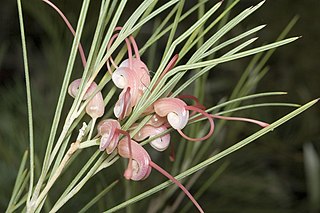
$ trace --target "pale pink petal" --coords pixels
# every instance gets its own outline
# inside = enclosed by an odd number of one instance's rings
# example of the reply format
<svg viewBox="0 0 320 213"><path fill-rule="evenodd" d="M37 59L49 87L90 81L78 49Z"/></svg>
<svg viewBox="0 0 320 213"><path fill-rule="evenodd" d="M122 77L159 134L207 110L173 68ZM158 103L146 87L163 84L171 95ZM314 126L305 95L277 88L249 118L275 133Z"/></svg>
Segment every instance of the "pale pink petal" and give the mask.
<svg viewBox="0 0 320 213"><path fill-rule="evenodd" d="M158 127L162 126L166 121L166 119L167 118L163 117L158 116L160 115L154 114L148 122L147 124L150 124L151 126Z"/></svg>
<svg viewBox="0 0 320 213"><path fill-rule="evenodd" d="M75 98L79 91L79 89L82 79L80 79L82 78L74 80L70 85L69 84L68 91L69 95L73 97L74 98ZM94 91L97 87L97 84L94 82L92 82L90 86L87 90L83 98L83 100L85 100L92 95Z"/></svg>
<svg viewBox="0 0 320 213"><path fill-rule="evenodd" d="M118 144L119 140L119 134L117 133L115 134L114 134L109 144L106 148L106 150L107 154L111 154L116 148Z"/></svg>
<svg viewBox="0 0 320 213"><path fill-rule="evenodd" d="M139 90L139 84L141 84L141 82L139 80L137 75L130 69L126 67L120 67L113 73L112 78L112 79L115 84L118 88L123 89L130 88L131 99L130 103L131 107L135 106L138 101L143 93L143 91L141 90Z"/></svg>
<svg viewBox="0 0 320 213"><path fill-rule="evenodd" d="M69 85L68 90L68 94L74 98L75 98L78 93L80 84L81 83L81 79L77 79L75 80Z"/></svg>
<svg viewBox="0 0 320 213"><path fill-rule="evenodd" d="M103 97L101 92L96 93L94 96L88 103L86 107L86 113L93 118L103 117L105 107L104 106L104 102Z"/></svg>
<svg viewBox="0 0 320 213"><path fill-rule="evenodd" d="M116 103L114 107L114 115L121 120L130 114L132 110L131 103L131 97L130 88L126 88L126 89L122 91L119 97L119 99Z"/></svg>
<svg viewBox="0 0 320 213"><path fill-rule="evenodd" d="M111 148L108 149L111 150L118 144L115 145L113 144L118 142L119 132L118 134L117 129L120 129L121 127L118 121L113 119L108 119L101 121L98 125L98 134L102 136L100 144L100 150L102 151L109 147L110 143L111 144Z"/></svg>
<svg viewBox="0 0 320 213"><path fill-rule="evenodd" d="M149 71L147 67L141 60L134 58L132 58L132 62L133 62L132 66L132 70L135 74L138 80L139 80L138 84L139 90L140 90L144 91L150 84L150 78ZM129 59L125 59L119 66L120 67L124 67L129 68Z"/></svg>
<svg viewBox="0 0 320 213"><path fill-rule="evenodd" d="M151 167L149 165L151 160L149 155L145 149L139 144L131 139L132 157L133 160L132 165L132 174L131 179L136 181L141 180L142 180L148 177L151 171ZM126 158L130 158L130 154L128 146L128 138L126 137L121 140L120 141L118 145L118 152L120 156Z"/></svg>
<svg viewBox="0 0 320 213"><path fill-rule="evenodd" d="M188 105L186 103L181 100L177 98L164 98L157 100L154 104L154 109L156 113L157 114L162 117L168 116L167 117L167 119L172 128L177 129L183 129L186 125L188 123L189 115L189 111L184 108Z"/></svg>
<svg viewBox="0 0 320 213"><path fill-rule="evenodd" d="M137 82L137 75L131 70L127 67L120 67L116 69L112 75L112 79L114 83L118 88L123 89L127 87L136 88L138 87Z"/></svg>
<svg viewBox="0 0 320 213"><path fill-rule="evenodd" d="M168 129L164 126L156 127L149 125L145 125L145 126L141 128L141 129L133 138L134 140L141 141L149 137L152 137L158 135L167 130ZM162 136L157 138L150 142L150 145L155 149L158 151L162 151L166 150L169 145L170 141L170 134L166 134Z"/></svg>

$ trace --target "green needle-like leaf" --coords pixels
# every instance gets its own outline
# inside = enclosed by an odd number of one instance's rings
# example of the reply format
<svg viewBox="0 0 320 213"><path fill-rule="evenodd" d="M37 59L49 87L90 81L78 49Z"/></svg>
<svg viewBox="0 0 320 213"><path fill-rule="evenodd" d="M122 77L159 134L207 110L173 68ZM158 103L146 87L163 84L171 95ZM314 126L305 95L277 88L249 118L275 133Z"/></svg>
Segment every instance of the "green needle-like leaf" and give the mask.
<svg viewBox="0 0 320 213"><path fill-rule="evenodd" d="M34 179L34 146L33 125L32 104L30 80L29 73L28 59L26 43L23 16L21 2L21 0L17 0L19 17L21 36L23 55L25 77L27 101L28 116L29 134L29 144L30 154L29 152L30 158L30 176L29 189L27 201L29 202L31 198L32 191Z"/></svg>
<svg viewBox="0 0 320 213"><path fill-rule="evenodd" d="M223 158L245 146L256 140L266 134L272 131L281 125L305 111L318 102L318 98L304 105L283 117L269 125L268 127L264 128L243 140L230 147L214 156L200 163L175 177L178 181L198 171ZM170 180L165 182L155 187L120 204L104 212L107 213L114 212L127 206L131 204L139 201L173 184Z"/></svg>

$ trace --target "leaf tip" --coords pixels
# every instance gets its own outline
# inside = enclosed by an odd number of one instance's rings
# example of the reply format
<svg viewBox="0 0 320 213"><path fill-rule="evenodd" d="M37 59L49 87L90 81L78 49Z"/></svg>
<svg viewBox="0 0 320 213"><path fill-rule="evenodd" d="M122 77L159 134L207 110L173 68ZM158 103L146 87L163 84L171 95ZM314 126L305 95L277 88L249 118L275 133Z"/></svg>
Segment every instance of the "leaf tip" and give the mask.
<svg viewBox="0 0 320 213"><path fill-rule="evenodd" d="M264 4L266 0L261 1L260 3L255 6L255 8L259 8L260 7Z"/></svg>
<svg viewBox="0 0 320 213"><path fill-rule="evenodd" d="M267 24L264 24L260 26L261 29L267 26Z"/></svg>

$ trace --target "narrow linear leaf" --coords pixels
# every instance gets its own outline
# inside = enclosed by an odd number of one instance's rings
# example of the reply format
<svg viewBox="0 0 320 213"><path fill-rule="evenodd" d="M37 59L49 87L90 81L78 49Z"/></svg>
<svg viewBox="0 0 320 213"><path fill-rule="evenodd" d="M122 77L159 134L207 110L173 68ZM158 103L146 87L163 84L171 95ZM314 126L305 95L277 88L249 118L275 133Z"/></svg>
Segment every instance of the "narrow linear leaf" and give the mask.
<svg viewBox="0 0 320 213"><path fill-rule="evenodd" d="M20 189L25 177L24 173L23 175L25 169L28 156L28 151L25 151L25 152L21 161L21 163L18 172L17 176L13 190L10 201L9 202L6 212L11 212L8 210L12 209L14 204L13 201L16 200L17 194L19 190Z"/></svg>
<svg viewBox="0 0 320 213"><path fill-rule="evenodd" d="M245 139L239 142L223 151L212 157L176 176L175 179L180 180L206 167L215 162L247 145L266 134L272 131L279 126L300 114L318 102L319 98L306 104L290 113L269 125L268 127L264 128ZM114 212L127 206L131 204L139 201L173 184L171 181L167 181L153 188L118 205L104 212L107 213Z"/></svg>
<svg viewBox="0 0 320 213"><path fill-rule="evenodd" d="M120 181L116 180L103 190L96 196L86 205L78 212L80 213L85 213L87 211L104 196Z"/></svg>
<svg viewBox="0 0 320 213"><path fill-rule="evenodd" d="M25 37L24 23L23 16L22 8L21 4L21 0L17 0L19 17L20 28L22 45L23 57L25 76L26 91L27 99L28 121L29 130L29 134L30 164L30 178L28 196L27 201L29 202L31 198L32 191L34 179L34 147L33 124L32 105L31 90L29 72L27 49Z"/></svg>

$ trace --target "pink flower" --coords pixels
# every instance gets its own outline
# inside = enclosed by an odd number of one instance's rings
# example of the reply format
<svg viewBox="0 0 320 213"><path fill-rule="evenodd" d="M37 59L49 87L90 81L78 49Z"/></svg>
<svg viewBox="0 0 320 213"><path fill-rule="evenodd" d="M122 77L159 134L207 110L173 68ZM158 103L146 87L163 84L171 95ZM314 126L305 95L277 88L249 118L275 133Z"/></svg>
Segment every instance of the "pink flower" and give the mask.
<svg viewBox="0 0 320 213"><path fill-rule="evenodd" d="M132 98L130 91L131 90L129 86L128 88L127 88L121 92L119 98L114 107L114 115L120 120L124 119L126 116L130 115L131 111L132 111L132 107L130 103L131 101L131 96Z"/></svg>
<svg viewBox="0 0 320 213"><path fill-rule="evenodd" d="M188 105L187 104L181 100L177 98L161 98L154 103L154 109L156 113L156 114L162 117L167 117L167 119L172 128L176 129L183 129L186 125L188 123L189 115L189 111L184 108Z"/></svg>
<svg viewBox="0 0 320 213"><path fill-rule="evenodd" d="M212 117L206 112L202 109L203 107L202 105L198 104L195 106L188 106L185 102L178 98L161 98L154 103L154 110L156 114L162 117L167 117L167 120L169 124L170 124L172 128L177 130L181 136L191 141L200 141L208 139L213 133L214 129L214 123ZM182 130L187 124L189 120L189 110L191 110L200 113L207 118L210 124L210 128L209 132L206 136L198 138L191 138L186 135L182 132Z"/></svg>
<svg viewBox="0 0 320 213"><path fill-rule="evenodd" d="M101 121L98 125L98 134L102 136L101 138L100 147L99 147L101 151L106 150L106 151L108 154L112 153L117 146L118 144L120 132L117 130L122 128L121 127L118 121L113 119L108 119Z"/></svg>
<svg viewBox="0 0 320 213"><path fill-rule="evenodd" d="M141 129L133 138L134 140L139 141L145 140L146 138L153 137L162 133L168 129L164 126L165 125L159 127L155 127L151 125L145 125L145 126L141 128ZM166 134L164 135L159 137L151 141L150 144L152 147L158 151L163 151L167 149L170 143L170 134Z"/></svg>
<svg viewBox="0 0 320 213"><path fill-rule="evenodd" d="M139 144L133 140L131 140L132 156L130 156L129 148L128 144L129 142L127 137L122 139L119 143L118 148L118 152L121 157L128 158L132 157L132 164L129 163L128 167L124 175L126 179L130 179L136 181L146 179L150 174L151 170L150 163L151 159L149 155L143 147Z"/></svg>
<svg viewBox="0 0 320 213"><path fill-rule="evenodd" d="M119 97L119 100L116 105L117 109L113 110L115 115L120 121L131 113L132 109L137 103L140 99L144 92L150 84L150 78L149 71L146 65L141 61L137 45L132 35L128 37L130 38L126 38L125 41L127 45L128 51L128 59L124 60L118 67L110 56L109 60L108 59L107 63L108 70L112 76L112 80L117 87L123 90ZM114 40L118 35L117 32L110 40L107 49L109 50ZM112 73L109 61L111 62L116 69L113 73ZM116 27L115 31L123 29L120 27ZM132 48L133 48L136 58L133 57ZM124 98L128 98L125 101Z"/></svg>
<svg viewBox="0 0 320 213"><path fill-rule="evenodd" d="M98 117L102 117L104 113L104 102L103 97L101 92L100 91L96 93L88 103L86 107L86 113L91 117L94 119L97 119ZM74 99L76 95L77 95L79 91L79 87L81 83L82 79L76 79L69 85L68 92ZM97 88L97 84L94 82L93 81L87 90L83 98L83 100L87 100L93 93L96 89Z"/></svg>
<svg viewBox="0 0 320 213"><path fill-rule="evenodd" d="M152 161L149 155L146 151L141 145L136 142L132 140L128 142L128 138L123 138L119 143L118 147L118 151L119 155L125 158L130 158L130 152L128 144L131 144L132 152L132 164L129 163L124 175L126 179L136 180L136 181L145 179L150 175L152 167L159 172L165 176L178 186L185 193L198 209L200 212L204 212L201 207L198 203L190 193L182 184L166 171Z"/></svg>

